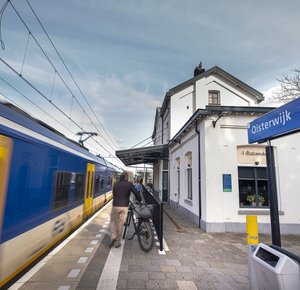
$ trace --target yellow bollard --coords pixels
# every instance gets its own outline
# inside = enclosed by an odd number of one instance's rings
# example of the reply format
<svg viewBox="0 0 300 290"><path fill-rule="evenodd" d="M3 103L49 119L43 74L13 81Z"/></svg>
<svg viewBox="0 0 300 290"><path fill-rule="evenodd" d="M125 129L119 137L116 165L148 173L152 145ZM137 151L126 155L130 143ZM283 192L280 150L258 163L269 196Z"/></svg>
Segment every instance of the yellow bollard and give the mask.
<svg viewBox="0 0 300 290"><path fill-rule="evenodd" d="M250 245L257 245L258 243L258 229L257 216L246 216L246 224L247 240L247 244Z"/></svg>
<svg viewBox="0 0 300 290"><path fill-rule="evenodd" d="M249 289L252 290L258 290L258 288L254 270L251 257L255 249L258 244L258 227L257 216L246 216L246 230L247 234L248 254L248 264L249 284Z"/></svg>

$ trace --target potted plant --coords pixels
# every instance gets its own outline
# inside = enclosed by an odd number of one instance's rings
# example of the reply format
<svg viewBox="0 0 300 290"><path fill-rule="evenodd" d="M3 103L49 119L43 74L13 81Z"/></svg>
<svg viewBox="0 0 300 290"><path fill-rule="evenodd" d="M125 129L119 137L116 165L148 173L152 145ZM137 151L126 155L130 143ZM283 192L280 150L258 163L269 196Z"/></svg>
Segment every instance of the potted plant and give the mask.
<svg viewBox="0 0 300 290"><path fill-rule="evenodd" d="M265 201L265 199L263 195L259 195L259 206L263 206L262 205Z"/></svg>
<svg viewBox="0 0 300 290"><path fill-rule="evenodd" d="M256 195L254 194L250 194L252 195L248 195L246 199L252 206L255 206L256 204Z"/></svg>

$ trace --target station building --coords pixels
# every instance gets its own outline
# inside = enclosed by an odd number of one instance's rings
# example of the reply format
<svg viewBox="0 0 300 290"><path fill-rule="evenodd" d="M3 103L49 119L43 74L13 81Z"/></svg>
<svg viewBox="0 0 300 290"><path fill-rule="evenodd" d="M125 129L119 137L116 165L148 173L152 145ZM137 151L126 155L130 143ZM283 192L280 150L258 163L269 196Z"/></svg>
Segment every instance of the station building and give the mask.
<svg viewBox="0 0 300 290"><path fill-rule="evenodd" d="M167 92L161 107L156 109L156 113L152 138L154 146L119 152L119 157L127 164L136 164L144 162L153 164L153 188L163 201L167 202L192 220L202 229L208 232L245 232L246 215L258 215L259 233L271 233L265 143L248 145L247 124L258 117L273 110L273 107L264 107L261 103L264 99L263 95L256 90L217 66L205 71L200 64L195 70L192 78L178 85ZM273 140L272 144L275 148L276 170L280 227L282 234L300 234L300 213L299 209L300 197L298 190L300 186L300 133Z"/></svg>

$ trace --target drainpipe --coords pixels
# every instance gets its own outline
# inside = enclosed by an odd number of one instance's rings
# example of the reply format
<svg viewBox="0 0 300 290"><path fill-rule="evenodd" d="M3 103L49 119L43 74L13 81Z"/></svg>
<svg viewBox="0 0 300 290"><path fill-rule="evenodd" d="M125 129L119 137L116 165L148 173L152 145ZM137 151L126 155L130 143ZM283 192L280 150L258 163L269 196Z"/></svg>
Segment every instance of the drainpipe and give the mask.
<svg viewBox="0 0 300 290"><path fill-rule="evenodd" d="M161 132L162 136L161 134L162 146L164 144L163 141L164 128L163 127L164 123L163 125L163 115L161 121L162 119L162 128Z"/></svg>
<svg viewBox="0 0 300 290"><path fill-rule="evenodd" d="M195 128L195 132L197 133L198 137L198 179L199 197L199 228L201 228L201 219L202 215L201 208L201 166L200 145L200 132L198 128L198 119L196 119Z"/></svg>

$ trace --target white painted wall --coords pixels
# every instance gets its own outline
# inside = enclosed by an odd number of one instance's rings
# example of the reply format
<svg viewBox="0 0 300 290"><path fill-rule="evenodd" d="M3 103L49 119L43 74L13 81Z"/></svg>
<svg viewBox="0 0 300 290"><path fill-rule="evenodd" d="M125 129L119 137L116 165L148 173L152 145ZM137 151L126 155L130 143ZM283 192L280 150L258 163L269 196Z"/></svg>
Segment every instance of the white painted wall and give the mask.
<svg viewBox="0 0 300 290"><path fill-rule="evenodd" d="M170 119L171 124L170 131L170 136L172 139L175 135L182 127L193 114L194 113L193 108L193 86L189 86L189 87L171 96L170 103L170 109L171 107L170 114L171 112Z"/></svg>
<svg viewBox="0 0 300 290"><path fill-rule="evenodd" d="M265 209L250 209L240 208L239 203L238 170L237 145L248 145L247 123L258 117L247 114L241 115L233 114L219 118L215 128L213 128L212 121L217 119L217 115L208 117L199 124L201 139L201 170L202 182L201 186L202 196L202 220L209 224L218 224L220 230L225 227L225 223L234 223L245 225L246 215L242 212L254 212L265 211ZM221 106L256 106L257 102L250 94L217 75L211 75L198 81L193 85L171 96L169 105L171 110L164 115L164 134L167 125L170 133L167 139L173 138L198 108L204 109L208 104L208 91L213 90L220 90ZM277 167L279 210L285 214L280 216L280 222L286 224L300 224L300 195L299 191L300 185L300 133L292 136L284 137L271 142L276 148L275 152ZM198 162L198 139L194 128L183 137L180 144L173 144L170 150L169 176L170 184L170 198L174 203L178 202L176 158L180 158L180 196L179 205L195 215L199 215ZM193 189L193 197L192 204L184 201L187 197L185 154L192 151ZM232 192L223 192L222 174L231 174L232 180ZM258 215L258 222L262 224L270 223L270 215ZM159 191L161 197L161 178L162 164L160 164L160 173L157 180ZM161 120L157 124L157 132L161 131ZM166 137L163 142L166 143Z"/></svg>
<svg viewBox="0 0 300 290"><path fill-rule="evenodd" d="M284 211L284 215L280 217L280 222L289 223L300 223L300 133L299 133L279 138L271 142L273 146L276 146L275 154L277 167L277 172L278 180L277 188L279 195L279 200L280 210Z"/></svg>
<svg viewBox="0 0 300 290"><path fill-rule="evenodd" d="M176 134L189 119L197 109L204 109L208 104L208 95L210 90L215 90L220 91L220 100L222 106L256 106L257 102L251 97L249 93L238 87L234 87L224 79L218 75L210 75L210 76L199 79L195 85L191 85L183 90L171 96L170 103L171 112L170 119L170 138L173 138Z"/></svg>
<svg viewBox="0 0 300 290"><path fill-rule="evenodd" d="M174 202L178 201L178 192L176 158L180 158L180 196L179 205L183 206L196 215L198 215L199 211L199 202L198 179L198 162L197 135L193 129L182 139L181 143L173 147L170 151L170 171L169 169L170 177L170 197ZM187 193L187 178L186 155L188 152L192 152L192 204L187 203L185 200L188 198ZM185 141L188 140L188 142Z"/></svg>
<svg viewBox="0 0 300 290"><path fill-rule="evenodd" d="M198 108L204 108L208 103L208 92L211 90L215 90L220 91L220 98L222 106L254 106L258 104L249 93L236 86L236 87L232 86L229 82L220 76L210 75L210 76L200 79L196 83L196 93L197 91L196 106Z"/></svg>
<svg viewBox="0 0 300 290"><path fill-rule="evenodd" d="M215 117L210 117L200 124L201 135L206 135L202 140L202 200L202 220L209 224L212 223L222 224L229 223L239 223L244 224L246 219L246 214L240 214L250 210L258 212L262 212L266 209L247 209L239 207L238 169L237 148L238 145L248 145L248 139L246 126L254 117L249 115L241 116L234 115L223 117L218 121L216 128L213 128L211 121ZM279 210L284 212L284 215L280 215L280 222L286 224L300 224L300 196L299 192L300 184L300 133L290 136L271 141L276 148L275 152L277 167ZM181 161L181 170L180 174L181 184L181 196L179 204L198 216L198 159L198 141L193 128L181 141L181 145L177 145L173 147L170 153L170 198L176 203L177 197L173 194L177 192L177 181L175 161L178 156ZM183 202L187 195L186 190L186 178L184 165L185 155L190 150L193 155L193 206ZM232 192L223 192L222 174L231 174L232 178ZM270 215L258 215L258 222L262 224L266 223L270 223ZM230 124L233 128L223 128L224 125L229 126ZM195 136L186 143L185 143L193 134Z"/></svg>

